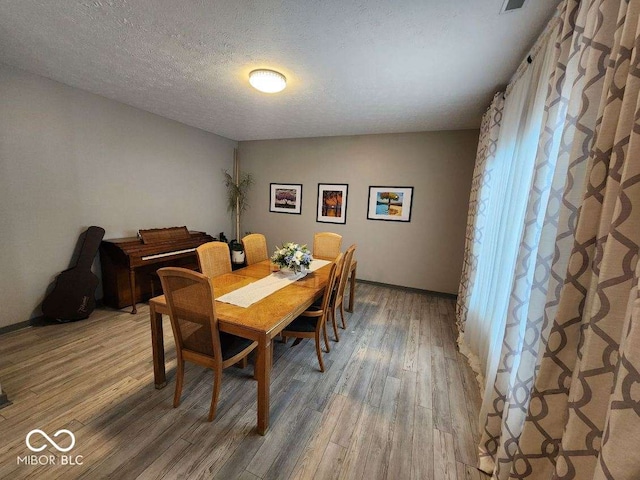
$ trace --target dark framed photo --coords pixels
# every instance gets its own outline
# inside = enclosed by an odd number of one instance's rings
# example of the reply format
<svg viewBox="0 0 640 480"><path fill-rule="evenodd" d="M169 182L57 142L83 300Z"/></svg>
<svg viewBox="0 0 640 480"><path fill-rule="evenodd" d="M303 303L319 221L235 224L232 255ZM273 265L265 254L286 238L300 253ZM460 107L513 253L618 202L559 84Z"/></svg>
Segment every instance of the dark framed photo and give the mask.
<svg viewBox="0 0 640 480"><path fill-rule="evenodd" d="M346 224L347 202L348 184L324 184L318 183L317 213L316 222Z"/></svg>
<svg viewBox="0 0 640 480"><path fill-rule="evenodd" d="M270 211L272 212L292 214L301 214L302 190L302 184L288 184L270 183Z"/></svg>
<svg viewBox="0 0 640 480"><path fill-rule="evenodd" d="M368 209L367 218L373 220L397 221L410 222L413 190L413 187L398 187L376 186L370 186L369 190Z"/></svg>

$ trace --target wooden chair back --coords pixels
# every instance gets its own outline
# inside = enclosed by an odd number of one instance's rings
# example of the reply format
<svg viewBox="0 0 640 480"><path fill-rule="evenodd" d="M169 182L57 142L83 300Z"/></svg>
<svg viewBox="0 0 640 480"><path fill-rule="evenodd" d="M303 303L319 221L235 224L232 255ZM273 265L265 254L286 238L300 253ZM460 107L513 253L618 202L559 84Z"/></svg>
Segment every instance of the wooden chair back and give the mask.
<svg viewBox="0 0 640 480"><path fill-rule="evenodd" d="M214 301L213 288L210 278L200 273L177 267L166 267L158 270L167 303L178 356L183 357L184 350L208 357L215 363L222 361L221 348Z"/></svg>
<svg viewBox="0 0 640 480"><path fill-rule="evenodd" d="M335 289L337 276L338 266L335 262L331 267L331 268L327 284L322 300L320 309L323 313L323 320L326 321L326 316L329 311L332 293Z"/></svg>
<svg viewBox="0 0 640 480"><path fill-rule="evenodd" d="M241 239L245 252L245 258L247 265L250 265L269 259L266 240L265 236L261 234L250 234Z"/></svg>
<svg viewBox="0 0 640 480"><path fill-rule="evenodd" d="M207 277L212 278L232 271L229 247L226 242L208 242L196 248L200 272Z"/></svg>
<svg viewBox="0 0 640 480"><path fill-rule="evenodd" d="M339 284L341 276L343 273L344 262L345 258L345 254L341 252L336 258L334 262L336 266L336 277L335 281L334 290L337 290L337 288Z"/></svg>
<svg viewBox="0 0 640 480"><path fill-rule="evenodd" d="M335 327L336 315L335 311L339 306L340 310L342 328L346 330L346 323L344 309L344 297L347 281L350 275L353 257L357 246L354 244L349 247L345 253L342 271L335 296L332 305L332 316ZM336 338L338 338L337 329L336 330Z"/></svg>
<svg viewBox="0 0 640 480"><path fill-rule="evenodd" d="M313 252L313 256L317 258L329 259L333 260L338 256L341 251L342 236L338 234L330 232L319 232L314 235Z"/></svg>
<svg viewBox="0 0 640 480"><path fill-rule="evenodd" d="M341 271L340 280L337 289L337 301L341 303L341 302L344 297L346 286L348 279L350 273L352 260L356 249L356 245L352 244L346 251L344 255L344 259Z"/></svg>
<svg viewBox="0 0 640 480"><path fill-rule="evenodd" d="M332 292L331 292L329 308L331 316L333 330L334 332L335 340L339 342L339 335L336 320L335 310L336 306L336 300L338 295L338 291L342 276L345 275L349 275L349 272L344 269L345 254L340 253L335 261L336 270L334 284Z"/></svg>

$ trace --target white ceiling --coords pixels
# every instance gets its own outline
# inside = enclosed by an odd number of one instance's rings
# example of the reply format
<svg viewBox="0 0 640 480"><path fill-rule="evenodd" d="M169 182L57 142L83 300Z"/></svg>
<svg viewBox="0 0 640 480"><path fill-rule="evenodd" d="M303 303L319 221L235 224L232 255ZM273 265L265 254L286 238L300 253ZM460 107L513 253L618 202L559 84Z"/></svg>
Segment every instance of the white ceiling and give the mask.
<svg viewBox="0 0 640 480"><path fill-rule="evenodd" d="M236 140L244 140L478 128L481 114L496 90L505 84L553 12L559 0L528 0L522 10L499 14L503 0L219 0L1 0L0 5L0 62L4 63ZM285 74L289 84L282 93L269 95L258 92L248 84L248 72L256 68L272 68Z"/></svg>

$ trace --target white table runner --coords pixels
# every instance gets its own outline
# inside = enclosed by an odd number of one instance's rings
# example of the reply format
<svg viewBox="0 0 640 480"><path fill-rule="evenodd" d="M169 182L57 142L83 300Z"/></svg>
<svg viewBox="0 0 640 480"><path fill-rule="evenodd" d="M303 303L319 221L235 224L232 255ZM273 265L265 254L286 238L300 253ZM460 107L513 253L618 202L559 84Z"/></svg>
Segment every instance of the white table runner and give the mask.
<svg viewBox="0 0 640 480"><path fill-rule="evenodd" d="M268 276L224 295L215 299L226 304L227 303L246 308L273 293L306 276L307 272L296 273L274 272ZM310 265L309 271L312 272L330 263L329 261L323 260L313 260Z"/></svg>

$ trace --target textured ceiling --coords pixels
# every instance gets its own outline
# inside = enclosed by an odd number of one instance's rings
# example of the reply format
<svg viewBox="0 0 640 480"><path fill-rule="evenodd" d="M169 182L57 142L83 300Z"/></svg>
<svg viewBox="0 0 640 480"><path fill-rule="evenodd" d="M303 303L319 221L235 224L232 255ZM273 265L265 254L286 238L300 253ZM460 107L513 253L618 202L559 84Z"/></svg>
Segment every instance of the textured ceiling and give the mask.
<svg viewBox="0 0 640 480"><path fill-rule="evenodd" d="M4 63L236 140L243 140L476 128L495 90L505 84L551 15L559 0L529 0L521 10L499 15L503 0L325 0L129 0L1 0L0 5L0 62ZM248 72L261 66L285 73L289 84L282 93L270 95L257 92L248 84Z"/></svg>

